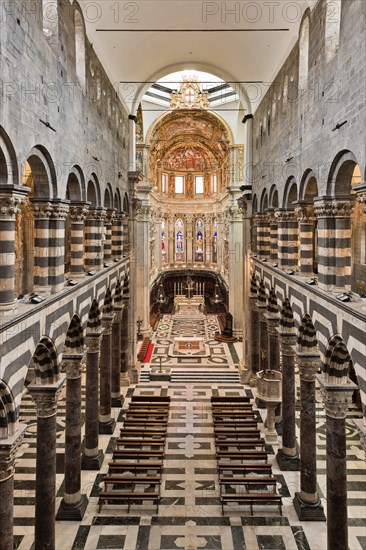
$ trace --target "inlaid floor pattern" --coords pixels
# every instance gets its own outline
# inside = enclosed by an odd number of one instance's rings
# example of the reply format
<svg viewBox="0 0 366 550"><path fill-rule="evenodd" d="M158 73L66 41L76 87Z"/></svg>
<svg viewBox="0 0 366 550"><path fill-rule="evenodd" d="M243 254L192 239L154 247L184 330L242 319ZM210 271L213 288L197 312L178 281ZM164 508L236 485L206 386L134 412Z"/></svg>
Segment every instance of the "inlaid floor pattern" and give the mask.
<svg viewBox="0 0 366 550"><path fill-rule="evenodd" d="M180 365L179 359L169 360L174 372L171 382L150 382L147 376L149 364L142 369L139 384L125 388L125 410L132 395L169 395L171 400L162 488L162 499L158 515L155 507L135 507L127 514L126 507L107 505L98 514L98 492L103 487L102 478L108 470L108 462L123 423L123 410L112 409L117 422L114 434L100 436L99 445L106 452L101 471L82 472L82 492L88 494L89 504L82 522L56 522L56 550L102 549L147 550L196 550L200 549L243 550L326 550L326 523L299 523L291 500L300 487L299 472L280 472L275 457L278 446L266 446L277 480L277 490L283 497L283 518L275 508L256 507L253 518L246 507L229 506L224 516L221 512L210 400L212 395L229 396L246 395L253 399L252 389L240 384L237 371L238 357L234 346L211 341L210 347L213 351L211 357L202 359L195 365ZM16 549L31 550L34 544L34 531L36 418L30 397L25 393L22 404L21 420L27 422L29 427L17 461L15 480L15 511L14 526ZM347 423L349 542L350 550L360 550L365 547L365 530L364 497L366 488L364 462L364 456L352 418L361 415L356 411L350 411ZM319 490L326 512L326 469L325 420L323 407L319 398L317 405L317 461ZM157 330L152 365L170 343L172 320L165 316ZM64 446L65 388L58 407L57 452L62 454ZM62 473L57 473L57 510L64 490ZM214 331L215 319L211 316L204 319L204 331L209 325ZM220 358L220 367L209 362L216 357ZM265 420L265 411L261 410L259 420ZM86 395L83 389L83 404ZM259 428L264 429L260 421Z"/></svg>

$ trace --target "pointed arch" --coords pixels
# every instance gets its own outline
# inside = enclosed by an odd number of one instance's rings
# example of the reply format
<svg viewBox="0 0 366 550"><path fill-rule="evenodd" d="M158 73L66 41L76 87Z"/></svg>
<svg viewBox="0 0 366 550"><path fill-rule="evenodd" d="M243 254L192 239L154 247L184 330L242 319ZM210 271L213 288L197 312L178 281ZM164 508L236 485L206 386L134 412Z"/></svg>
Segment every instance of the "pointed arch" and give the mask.
<svg viewBox="0 0 366 550"><path fill-rule="evenodd" d="M289 299L285 298L280 314L280 318L279 325L282 332L287 333L295 333L295 324L292 307Z"/></svg>
<svg viewBox="0 0 366 550"><path fill-rule="evenodd" d="M327 381L337 384L343 384L347 382L352 362L351 358L345 343L340 335L334 335L329 342L324 357L323 367L322 369Z"/></svg>
<svg viewBox="0 0 366 550"><path fill-rule="evenodd" d="M60 374L56 350L52 341L47 337L43 337L37 345L31 361L31 366L33 370L34 379L31 381L37 385L50 385L54 384L58 381Z"/></svg>
<svg viewBox="0 0 366 550"><path fill-rule="evenodd" d="M17 160L15 150L9 137L2 126L0 126L0 184L19 185L19 174Z"/></svg>
<svg viewBox="0 0 366 550"><path fill-rule="evenodd" d="M317 344L316 331L310 316L309 314L305 314L302 319L300 324L298 336L297 340L297 344L299 351L308 352L317 351Z"/></svg>
<svg viewBox="0 0 366 550"><path fill-rule="evenodd" d="M279 314L279 310L277 298L274 287L271 287L269 294L267 308L267 312L272 315L275 316Z"/></svg>
<svg viewBox="0 0 366 550"><path fill-rule="evenodd" d="M110 288L107 288L106 293L104 299L102 310L102 316L113 316L113 305L112 294Z"/></svg>
<svg viewBox="0 0 366 550"><path fill-rule="evenodd" d="M87 334L92 333L96 333L100 332L101 328L101 313L96 299L94 299L91 305L91 307L89 311L87 325Z"/></svg>
<svg viewBox="0 0 366 550"><path fill-rule="evenodd" d="M76 312L72 318L67 331L64 349L65 354L79 353L83 353L84 343L84 333L80 317Z"/></svg>
<svg viewBox="0 0 366 550"><path fill-rule="evenodd" d="M16 430L18 416L17 415L13 394L10 388L4 380L0 380L0 440L6 438L15 434Z"/></svg>

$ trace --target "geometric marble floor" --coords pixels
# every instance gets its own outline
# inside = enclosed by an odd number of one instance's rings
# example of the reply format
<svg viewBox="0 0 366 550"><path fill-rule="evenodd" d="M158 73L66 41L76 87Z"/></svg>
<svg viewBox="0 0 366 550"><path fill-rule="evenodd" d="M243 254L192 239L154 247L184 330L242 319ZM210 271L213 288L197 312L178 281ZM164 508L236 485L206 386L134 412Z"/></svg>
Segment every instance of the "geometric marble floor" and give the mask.
<svg viewBox="0 0 366 550"><path fill-rule="evenodd" d="M252 517L246 507L226 507L223 517L218 498L218 485L210 404L211 396L225 396L245 395L254 399L252 389L240 383L237 371L241 343L227 344L215 342L211 337L217 328L215 316L209 316L200 327L194 326L191 331L201 331L211 351L210 357L202 358L192 364L181 362L181 358L166 358L167 350L177 332L177 323L165 315L153 337L154 349L151 364L159 364L159 354L176 374L170 382L149 382L148 375L150 365L143 366L138 384L125 389L124 410L113 409L117 423L114 435L100 435L99 446L105 450L105 458L100 471L82 471L82 492L88 494L89 502L84 518L81 522L56 522L56 550L84 549L167 550L180 549L184 550L211 549L234 550L326 549L326 523L299 522L292 504L294 493L299 490L299 472L280 472L275 458L278 445L267 445L267 452L277 480L277 489L283 498L283 517L276 510L256 508ZM106 505L98 512L98 494L116 438L122 425L124 412L132 395L169 395L171 400L161 493L162 497L158 516L155 507L143 509L136 506L127 514L125 507ZM34 406L26 394L22 402L21 421L27 421L28 430L17 461L15 479L15 548L30 550L34 544L35 443ZM360 550L366 547L365 493L366 485L364 456L352 418L361 416L358 411L350 410L347 423L349 550ZM319 491L326 513L325 440L325 419L320 397L317 406L317 460ZM61 454L64 444L64 431L65 395L63 392L58 409L57 449ZM57 475L56 510L63 495L63 474ZM263 429L265 411L259 410L259 428ZM178 376L181 372L189 373L183 382ZM201 378L206 372L210 379Z"/></svg>

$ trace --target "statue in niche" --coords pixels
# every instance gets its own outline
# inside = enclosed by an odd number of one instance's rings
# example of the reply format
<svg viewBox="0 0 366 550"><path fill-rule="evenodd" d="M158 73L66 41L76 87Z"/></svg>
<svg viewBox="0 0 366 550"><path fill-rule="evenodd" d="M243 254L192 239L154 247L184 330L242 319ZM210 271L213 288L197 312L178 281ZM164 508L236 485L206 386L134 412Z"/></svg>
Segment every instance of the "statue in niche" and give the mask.
<svg viewBox="0 0 366 550"><path fill-rule="evenodd" d="M188 174L186 177L186 194L187 198L193 198L193 176L192 174Z"/></svg>

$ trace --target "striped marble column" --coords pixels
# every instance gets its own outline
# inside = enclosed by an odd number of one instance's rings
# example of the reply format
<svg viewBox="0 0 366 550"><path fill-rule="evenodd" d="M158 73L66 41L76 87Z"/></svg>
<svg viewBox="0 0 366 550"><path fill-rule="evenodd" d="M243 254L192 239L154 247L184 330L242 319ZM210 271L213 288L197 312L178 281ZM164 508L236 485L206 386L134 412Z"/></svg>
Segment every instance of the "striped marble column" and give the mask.
<svg viewBox="0 0 366 550"><path fill-rule="evenodd" d="M113 216L112 225L112 256L114 260L118 260L122 258L123 250L123 214L117 213Z"/></svg>
<svg viewBox="0 0 366 550"><path fill-rule="evenodd" d="M124 308L122 313L121 330L121 386L130 386L130 379L128 367L128 349L130 332L129 327L130 312L129 301L129 276L125 275L123 282L123 287L122 292L123 302Z"/></svg>
<svg viewBox="0 0 366 550"><path fill-rule="evenodd" d="M253 255L257 255L258 253L257 230L257 226L258 222L257 214L252 217L251 226L251 243L252 251Z"/></svg>
<svg viewBox="0 0 366 550"><path fill-rule="evenodd" d="M71 224L70 236L71 240L70 271L70 278L76 279L84 277L84 225L86 217L88 213L88 208L86 203L79 203L81 204L72 203L70 206L69 213Z"/></svg>
<svg viewBox="0 0 366 550"><path fill-rule="evenodd" d="M258 292L256 305L258 313L259 326L259 330L255 336L259 342L259 371L266 370L268 369L268 338L267 321L265 316L267 308L267 297L263 280L261 280L259 284L259 288ZM256 400L256 404L258 408L266 408L265 402L257 397Z"/></svg>
<svg viewBox="0 0 366 550"><path fill-rule="evenodd" d="M274 214L274 212L271 212L270 217L270 259L271 263L278 263L278 222Z"/></svg>
<svg viewBox="0 0 366 550"><path fill-rule="evenodd" d="M38 293L48 293L51 289L49 282L49 259L48 254L49 250L50 234L49 230L51 213L52 213L52 206L48 200L41 201L40 199L32 199L32 203L34 222L34 291Z"/></svg>
<svg viewBox="0 0 366 550"><path fill-rule="evenodd" d="M317 491L316 430L315 385L316 374L320 364L320 356L317 347L316 333L310 318L307 315L300 328L295 351L300 373L300 446L301 450L300 461L301 474L300 479L300 492L296 493L293 501L296 512L300 520L317 521L325 521L324 511Z"/></svg>
<svg viewBox="0 0 366 550"><path fill-rule="evenodd" d="M102 325L104 329L101 342L100 361L100 404L99 427L99 434L112 434L115 426L115 421L111 415L111 394L112 350L112 326L114 315L111 291L108 289L105 296L102 314Z"/></svg>
<svg viewBox="0 0 366 550"><path fill-rule="evenodd" d="M114 211L107 211L105 215L104 222L104 235L103 256L103 260L105 265L109 265L112 260L112 228Z"/></svg>
<svg viewBox="0 0 366 550"><path fill-rule="evenodd" d="M250 286L250 296L251 316L250 327L251 349L251 370L250 385L255 387L257 380L256 373L259 372L259 341L258 337L259 329L259 320L257 304L257 283L254 270L251 275Z"/></svg>
<svg viewBox="0 0 366 550"><path fill-rule="evenodd" d="M314 209L312 205L297 205L295 211L299 221L299 232L300 254L300 274L305 276L313 273L313 262L314 222L315 220Z"/></svg>
<svg viewBox="0 0 366 550"><path fill-rule="evenodd" d="M75 325L73 329L75 333L75 340L72 333L70 338L66 340L66 346L68 353L63 354L63 369L66 373L66 405L65 436L64 495L62 499L56 516L56 520L60 521L82 521L88 503L88 499L86 495L81 493L81 382L82 370L83 350L79 348L74 348L74 353L70 353L74 345L78 343L79 337L79 328Z"/></svg>
<svg viewBox="0 0 366 550"><path fill-rule="evenodd" d="M120 281L118 278L115 290L113 302L114 316L112 327L112 361L111 384L111 407L122 407L121 386L121 331L122 313L124 308L122 296L122 290Z"/></svg>
<svg viewBox="0 0 366 550"><path fill-rule="evenodd" d="M265 316L267 322L268 342L268 365L269 369L280 371L280 354L279 339L277 329L279 325L279 310L277 302L277 299L274 288L272 287L268 296L267 311L264 316ZM275 424L277 432L280 436L282 433L282 417L281 404L279 403L275 409Z"/></svg>
<svg viewBox="0 0 366 550"><path fill-rule="evenodd" d="M84 235L85 241L85 267L86 271L92 270L99 271L103 268L103 245L102 241L103 237L103 227L104 213L103 209L90 210L85 221L85 231Z"/></svg>
<svg viewBox="0 0 366 550"><path fill-rule="evenodd" d="M347 481L346 420L348 408L352 403L352 394L358 387L347 377L351 360L345 346L341 345L335 348L331 361L324 365L323 373L317 376L319 381L326 414L326 463L327 485L327 531L328 549L335 548L341 550L348 550L349 546L348 536Z"/></svg>
<svg viewBox="0 0 366 550"><path fill-rule="evenodd" d="M36 470L35 520L35 537L34 546L35 550L55 549L55 508L56 486L56 459L57 403L65 378L65 374L56 380L46 384L34 383L29 384L28 390L36 406L37 418Z"/></svg>
<svg viewBox="0 0 366 550"><path fill-rule="evenodd" d="M100 312L97 301L94 300L91 307L88 320L86 339L86 391L85 414L85 435L84 450L82 456L81 468L84 470L99 470L104 458L104 452L99 448L99 363L100 343L103 330L101 326L100 316Z"/></svg>
<svg viewBox="0 0 366 550"><path fill-rule="evenodd" d="M49 276L48 280L52 293L56 293L62 290L65 285L64 265L65 245L65 222L69 207L69 203L63 201L51 202L51 211L49 223L49 244L48 248Z"/></svg>
<svg viewBox="0 0 366 550"><path fill-rule="evenodd" d="M270 234L269 217L264 213L256 216L257 218L257 250L258 258L263 260L264 259L268 260L270 253Z"/></svg>
<svg viewBox="0 0 366 550"><path fill-rule="evenodd" d="M2 550L13 550L14 546L14 535L13 531L14 523L14 481L15 461L17 452L23 441L24 433L28 425L23 424L19 425L16 418L15 407L11 395L11 402L6 399L5 391L10 396L9 387L2 381L0 381L0 394L1 402L8 408L0 410L0 519L1 533L0 546Z"/></svg>
<svg viewBox="0 0 366 550"><path fill-rule="evenodd" d="M16 307L15 284L15 272L14 268L15 260L15 237L16 217L18 210L18 205L24 201L28 188L22 193L10 193L12 194L3 193L0 189L0 312L13 311Z"/></svg>
<svg viewBox="0 0 366 550"><path fill-rule="evenodd" d="M298 269L298 223L296 215L294 211L290 211L279 209L275 214L278 221L278 263L280 268L286 270L290 269L294 270Z"/></svg>
<svg viewBox="0 0 366 550"><path fill-rule="evenodd" d="M295 355L293 347L296 343L295 326L292 310L289 300L286 298L282 307L278 331L282 361L282 448L279 449L276 458L281 470L298 471L300 468L300 464L296 439L295 404L295 390L296 386L295 381L295 363L294 359Z"/></svg>
<svg viewBox="0 0 366 550"><path fill-rule="evenodd" d="M123 219L123 256L127 256L130 250L129 233L129 216L126 214L124 214Z"/></svg>
<svg viewBox="0 0 366 550"><path fill-rule="evenodd" d="M318 286L323 290L332 290L338 292L350 289L351 267L351 253L352 249L351 236L351 214L353 207L353 203L349 200L340 200L323 198L314 201L315 213L318 220Z"/></svg>

